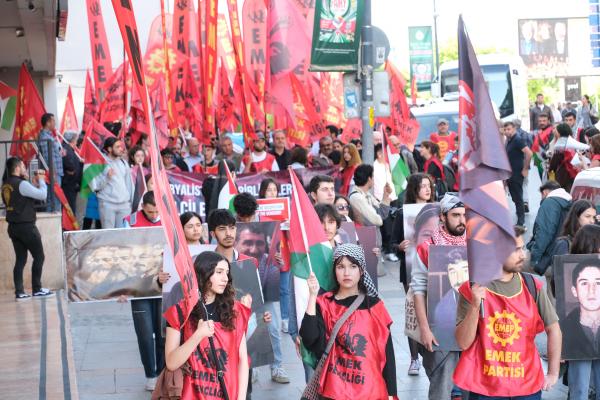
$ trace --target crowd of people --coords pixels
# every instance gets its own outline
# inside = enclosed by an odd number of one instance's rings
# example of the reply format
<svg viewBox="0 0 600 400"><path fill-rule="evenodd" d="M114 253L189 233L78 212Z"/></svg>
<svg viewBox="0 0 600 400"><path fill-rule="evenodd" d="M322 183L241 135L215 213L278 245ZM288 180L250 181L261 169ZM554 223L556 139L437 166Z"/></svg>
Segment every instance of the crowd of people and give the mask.
<svg viewBox="0 0 600 400"><path fill-rule="evenodd" d="M430 382L428 399L538 399L557 382L561 373L568 382L571 399L587 399L591 380L600 398L600 365L597 360L569 361L567 374L561 366L562 339L556 311L552 260L555 255L600 253L600 235L595 205L587 200L573 201L569 192L578 171L600 166L600 132L593 126L581 126L581 118L571 109L562 114L562 123L546 112L541 94L531 111L533 132L524 132L518 119L501 124L512 173L505 186L516 208L514 252L504 262L502 276L485 287L466 282L456 288L455 300L457 315L455 329L449 328L461 351L440 350L428 316L429 252L432 246L466 246L466 209L458 194L458 134L449 130L448 120L440 119L431 137L410 150L392 131L374 133L375 162L369 165L361 160L362 144L357 138L344 144L341 128L328 126L328 134L306 147L288 145L285 131L259 132L246 149L237 149L231 136L224 133L204 145L187 132L171 138L160 154L166 170L218 175L221 160L236 174L333 167L334 175L316 174L305 187L333 251L331 268L335 281L334 290L324 293L313 273L308 279L308 306L303 316L297 316L294 286L289 263L279 252L275 258L281 285L276 297L263 291L265 304L260 316L268 324L274 358L270 376L275 383L286 384L291 380L283 367L282 340L289 334L303 357L307 398L350 399L384 399L397 397L397 371L390 327L395 316L389 313L366 268L366 252L374 252L379 259L377 276L385 276L384 258L398 268L404 292L412 291L420 338L408 338L410 357L407 375L418 375L422 365ZM181 213L180 220L192 256L201 299L186 324L169 323L164 334L161 299L131 299L132 314L148 390L162 391L164 380L158 379L162 371L183 371L182 399L221 397L226 389L230 398L249 399L257 376L249 366L246 334L252 301L248 296L236 301L231 264L249 259L255 261L262 282L269 273L264 246L259 249L260 232L238 231L239 223L256 221L257 201L250 193L241 193L234 198L232 211L208 206L206 218L194 212ZM54 134L54 115L44 114L39 138L43 159L52 161L51 171L63 189L73 212L84 218L83 229L148 227L161 225L148 163L148 138L144 135L134 144L129 133L105 139L102 148L108 166L92 183L85 210L77 210L77 194L81 185L82 163L76 152L83 135L66 131L60 141ZM6 162L2 190L10 236L17 256L14 271L15 293L17 301L31 298L23 286L23 271L28 251L33 255L33 297L45 297L54 294L40 285L44 255L41 237L35 226L35 201L43 201L54 210L60 209L47 187L42 170L30 180L24 162L13 156ZM437 203L434 228L427 235L405 238L403 205ZM505 342L487 334L487 317L503 310L511 310L519 321L522 334L511 337L509 352ZM528 176L532 159L540 174L542 201L534 223L531 240L524 244L525 216L529 211ZM350 243L340 228L343 221L377 228L377 247L373 249ZM396 193L385 154L385 144L396 148L410 172L404 192ZM543 369L534 341L536 333L547 332L547 373ZM261 184L258 198L277 198L280 191L277 181L266 177ZM136 179L141 172L147 189L139 205L133 204ZM587 329L581 335L597 335L598 321L580 321ZM215 251L203 251L203 229L208 229L209 242L216 245ZM158 288L173 278L162 270L155 279ZM547 285L523 271L529 267L547 280ZM407 266L407 249L416 248L411 270ZM518 367L501 366L512 357L521 357ZM233 247L241 241L251 243L242 252ZM215 346L226 355L215 354Z"/></svg>

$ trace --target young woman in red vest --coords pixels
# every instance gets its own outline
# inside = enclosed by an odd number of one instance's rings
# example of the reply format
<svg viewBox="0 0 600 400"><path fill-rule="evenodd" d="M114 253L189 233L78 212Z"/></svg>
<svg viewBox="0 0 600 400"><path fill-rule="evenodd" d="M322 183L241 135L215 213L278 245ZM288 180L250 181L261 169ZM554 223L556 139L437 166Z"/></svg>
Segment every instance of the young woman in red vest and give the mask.
<svg viewBox="0 0 600 400"><path fill-rule="evenodd" d="M340 169L342 177L342 184L340 190L340 194L347 196L351 191L351 189L354 185L353 181L354 173L356 169L362 162L360 155L357 148L354 144L350 143L351 144L347 144L343 147L342 158L340 165Z"/></svg>
<svg viewBox="0 0 600 400"><path fill-rule="evenodd" d="M593 136L591 140L590 141L590 145L591 159L590 168L596 167L600 167L600 134L596 134L598 135Z"/></svg>
<svg viewBox="0 0 600 400"><path fill-rule="evenodd" d="M228 261L218 253L208 251L200 254L196 259L194 266L202 301L206 307L206 312L200 301L194 308L188 321L182 326L167 326L165 349L166 365L168 369L173 371L187 363L192 372L185 373L181 400L208 399L223 398L223 393L217 378L216 365L208 338L213 337L216 356L220 363L224 372L225 385L230 399L245 400L248 382L249 363L245 333L247 329L251 301L248 297L242 300L245 304L235 301L235 295Z"/></svg>
<svg viewBox="0 0 600 400"><path fill-rule="evenodd" d="M307 310L301 325L300 334L303 344L318 357L322 356L334 326L360 293L365 295L364 300L343 324L337 335L334 345L328 355L319 380L319 393L324 399L379 400L391 399L396 396L396 378L393 343L390 332L391 318L378 294L366 268L364 253L360 246L352 244L341 244L336 247L334 254L333 272L335 276L335 290L318 296L319 284L313 273L309 278L308 283L310 292Z"/></svg>

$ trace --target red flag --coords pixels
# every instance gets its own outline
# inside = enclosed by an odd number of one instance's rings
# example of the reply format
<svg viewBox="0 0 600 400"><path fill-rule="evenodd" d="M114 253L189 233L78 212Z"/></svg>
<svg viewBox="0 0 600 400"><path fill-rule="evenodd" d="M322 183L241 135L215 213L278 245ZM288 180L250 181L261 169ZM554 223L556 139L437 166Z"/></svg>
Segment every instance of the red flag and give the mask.
<svg viewBox="0 0 600 400"><path fill-rule="evenodd" d="M86 76L86 80L84 98L84 109L82 125L83 128L86 128L91 120L97 120L99 116L99 106L95 91L92 83L91 78L89 71L87 71Z"/></svg>
<svg viewBox="0 0 600 400"><path fill-rule="evenodd" d="M133 144L137 143L143 134L149 135L150 129L146 120L141 100L136 87L134 86L131 93L131 103L129 113L130 119L129 130L132 131L131 140Z"/></svg>
<svg viewBox="0 0 600 400"><path fill-rule="evenodd" d="M86 0L86 5L93 65L94 78L97 98L104 99L104 95L105 87L112 74L112 66L110 53L110 49L108 45L101 8L100 0Z"/></svg>
<svg viewBox="0 0 600 400"><path fill-rule="evenodd" d="M164 83L161 78L159 80L152 97L151 96L152 104L152 110L154 121L154 126L158 141L158 145L161 150L167 147L169 138L168 119L168 112L167 97Z"/></svg>
<svg viewBox="0 0 600 400"><path fill-rule="evenodd" d="M343 130L342 134L341 139L344 143L349 143L353 139L361 139L362 133L362 119L358 118L347 119L347 123Z"/></svg>
<svg viewBox="0 0 600 400"><path fill-rule="evenodd" d="M411 98L412 104L414 107L417 103L417 98L418 94L416 81L416 77L413 75L411 82Z"/></svg>
<svg viewBox="0 0 600 400"><path fill-rule="evenodd" d="M99 149L102 149L105 140L110 137L114 137L114 135L108 130L99 122L93 119L88 125L85 133L85 137L90 139ZM82 148L81 155L85 158L83 150L83 145Z"/></svg>
<svg viewBox="0 0 600 400"><path fill-rule="evenodd" d="M56 196L59 200L62 205L62 230L67 231L80 230L79 225L77 220L71 208L61 187L55 181L53 189Z"/></svg>
<svg viewBox="0 0 600 400"><path fill-rule="evenodd" d="M69 86L62 118L60 127L59 132L63 133L68 130L78 132L79 129L72 96L71 87Z"/></svg>
<svg viewBox="0 0 600 400"><path fill-rule="evenodd" d="M233 83L236 78L236 61L230 31L225 17L223 14L219 14L218 19L217 31L218 45L218 54L225 66L230 84Z"/></svg>
<svg viewBox="0 0 600 400"><path fill-rule="evenodd" d="M305 91L302 85L298 79L294 74L290 74L290 79L292 83L293 90L298 94L305 115L308 123L308 128L311 136L310 138L311 142L317 141L328 134L319 115L315 109L314 104Z"/></svg>
<svg viewBox="0 0 600 400"><path fill-rule="evenodd" d="M243 5L242 14L242 22L244 33L244 52L245 64L250 77L258 89L256 94L260 103L264 103L265 82L267 63L266 51L267 47L267 10L264 0L246 0Z"/></svg>
<svg viewBox="0 0 600 400"><path fill-rule="evenodd" d="M228 77L224 61L222 61L220 66L219 87L219 97L217 102L218 106L217 111L217 123L219 130L225 132L234 128L232 127L237 127L241 121L241 114L236 115L234 111L235 109L235 99Z"/></svg>
<svg viewBox="0 0 600 400"><path fill-rule="evenodd" d="M124 117L125 103L125 77L124 68L129 67L122 63L112 75L105 88L105 96L100 106L100 122L112 122L119 121Z"/></svg>
<svg viewBox="0 0 600 400"><path fill-rule="evenodd" d="M215 108L213 96L214 96L217 70L217 20L218 16L217 9L217 0L205 0L205 32L206 38L205 42L204 75L204 96L205 116L204 137L208 136L209 138L214 131L214 116Z"/></svg>
<svg viewBox="0 0 600 400"><path fill-rule="evenodd" d="M161 160L157 134L151 123L152 131L150 135L150 155L156 202L161 216L162 224L169 247L173 256L175 265L181 280L183 296L180 306L183 316L184 324L199 299L199 292L193 264L182 227L179 222L176 205L172 195L164 167ZM147 121L153 121L140 51L139 40L133 9L130 2L121 0L112 0L113 6L125 47L132 67L134 82L138 89ZM165 313L165 317L171 326L178 327L182 325L177 312L172 310Z"/></svg>
<svg viewBox="0 0 600 400"><path fill-rule="evenodd" d="M24 63L20 70L17 92L17 98L15 124L12 141L25 140L36 140L41 129L41 117L46 111L42 100L28 71ZM20 156L27 164L36 153L31 143L17 143L12 142L10 152L11 156Z"/></svg>

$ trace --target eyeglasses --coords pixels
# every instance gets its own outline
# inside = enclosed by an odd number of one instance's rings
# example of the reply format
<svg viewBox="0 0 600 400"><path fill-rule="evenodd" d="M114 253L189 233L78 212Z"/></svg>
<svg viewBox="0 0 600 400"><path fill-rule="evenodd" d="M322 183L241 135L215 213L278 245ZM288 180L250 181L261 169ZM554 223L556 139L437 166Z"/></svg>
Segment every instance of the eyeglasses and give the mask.
<svg viewBox="0 0 600 400"><path fill-rule="evenodd" d="M349 205L337 205L336 208L340 211L349 210Z"/></svg>

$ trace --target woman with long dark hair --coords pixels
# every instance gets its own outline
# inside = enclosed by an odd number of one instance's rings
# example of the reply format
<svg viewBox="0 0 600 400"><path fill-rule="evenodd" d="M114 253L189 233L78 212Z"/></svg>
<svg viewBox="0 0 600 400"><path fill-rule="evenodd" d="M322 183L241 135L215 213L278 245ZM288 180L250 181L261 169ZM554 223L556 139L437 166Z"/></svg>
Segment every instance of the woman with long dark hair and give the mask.
<svg viewBox="0 0 600 400"><path fill-rule="evenodd" d="M247 392L249 364L245 333L247 329L251 300L247 298L242 300L245 304L235 301L235 293L230 272L230 265L226 258L215 252L208 251L200 254L194 264L195 273L201 297L191 313L189 320L182 326L171 326L167 326L165 349L166 365L169 370L174 371L187 363L191 372L184 374L183 388L181 400L203 399L212 397L223 398L216 368L217 364L221 364L226 389L230 399L245 400ZM209 339L214 342L214 349Z"/></svg>
<svg viewBox="0 0 600 400"><path fill-rule="evenodd" d="M279 184L272 178L264 178L261 182L259 189L259 194L258 198L262 199L271 198L276 198L280 190Z"/></svg>
<svg viewBox="0 0 600 400"><path fill-rule="evenodd" d="M366 264L363 250L360 246L352 244L341 244L336 247L333 261L334 290L318 296L319 284L314 274L308 278L309 294L308 306L300 330L300 336L305 347L320 358L323 354L336 323L360 295L364 296L359 306L341 325L321 372L318 393L323 399L349 399L374 400L391 399L397 393L394 352L390 330L392 319L379 297L371 278L366 270Z"/></svg>

